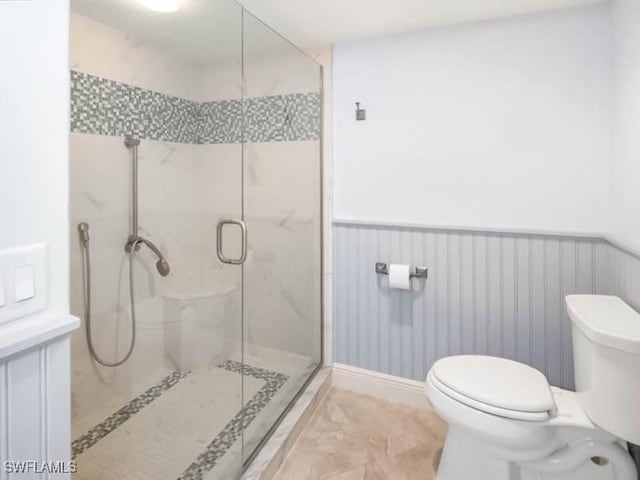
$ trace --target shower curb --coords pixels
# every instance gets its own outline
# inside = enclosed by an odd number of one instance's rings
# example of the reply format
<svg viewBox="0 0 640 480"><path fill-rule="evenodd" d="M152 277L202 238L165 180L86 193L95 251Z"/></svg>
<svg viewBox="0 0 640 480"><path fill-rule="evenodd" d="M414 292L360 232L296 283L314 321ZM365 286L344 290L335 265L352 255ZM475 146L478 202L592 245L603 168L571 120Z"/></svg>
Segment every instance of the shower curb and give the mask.
<svg viewBox="0 0 640 480"><path fill-rule="evenodd" d="M308 423L329 390L332 378L332 366L324 366L318 372L265 444L239 480L271 480L276 474L304 428Z"/></svg>

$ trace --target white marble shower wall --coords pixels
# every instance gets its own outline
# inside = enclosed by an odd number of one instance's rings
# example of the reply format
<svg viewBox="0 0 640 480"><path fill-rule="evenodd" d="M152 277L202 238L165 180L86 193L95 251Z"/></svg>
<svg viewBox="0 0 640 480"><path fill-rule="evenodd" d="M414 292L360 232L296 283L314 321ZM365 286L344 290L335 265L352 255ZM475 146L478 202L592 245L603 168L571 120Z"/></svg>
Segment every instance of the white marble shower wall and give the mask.
<svg viewBox="0 0 640 480"><path fill-rule="evenodd" d="M193 100L198 100L201 85L199 76L200 66L173 53L164 48L147 43L130 34L84 16L72 12L70 19L70 68L77 71L163 93Z"/></svg>
<svg viewBox="0 0 640 480"><path fill-rule="evenodd" d="M239 178L239 146L217 145L206 151L194 145L142 140L139 153L139 210L141 234L153 241L164 253L171 265L171 274L165 278L159 276L154 267L155 259L146 248L140 251L134 269L138 339L132 360L117 371L123 388L147 377L162 368L181 368L176 359L167 357L165 331L173 319L166 318L164 307L167 298L185 301L186 307L190 299L221 296L220 301L228 305L230 314L213 321L220 335L238 338L237 299L233 298L239 286L239 271L219 263L215 255L215 227L221 216L233 216L235 207L230 200L239 201L239 196L226 193L234 177ZM131 160L121 138L71 133L71 239L77 239L76 225L81 221L90 224L92 272L92 306L94 342L105 358L112 359L121 356L126 350L130 336L130 316L128 282L128 258L123 247L130 230ZM83 283L79 242L72 240L72 311L82 317L82 293ZM74 374L81 375L94 370L87 354L84 332L79 331L74 337ZM183 340L182 349L198 348L193 342L202 337L197 334ZM216 162L209 161L212 150L217 158ZM84 382L89 391L96 391ZM80 394L74 384L74 394Z"/></svg>
<svg viewBox="0 0 640 480"><path fill-rule="evenodd" d="M245 266L243 298L244 304L245 340L252 345L258 345L310 357L316 361L320 360L320 316L321 248L319 143L317 141L255 143L245 146L245 175L244 208L248 229L249 254Z"/></svg>

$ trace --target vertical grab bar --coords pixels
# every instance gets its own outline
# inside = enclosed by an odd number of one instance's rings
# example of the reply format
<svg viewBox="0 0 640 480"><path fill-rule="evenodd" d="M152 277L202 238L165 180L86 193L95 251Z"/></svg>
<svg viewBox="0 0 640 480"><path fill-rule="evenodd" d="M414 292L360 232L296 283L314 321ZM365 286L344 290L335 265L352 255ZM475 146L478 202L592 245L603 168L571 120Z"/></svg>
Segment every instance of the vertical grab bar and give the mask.
<svg viewBox="0 0 640 480"><path fill-rule="evenodd" d="M247 257L247 229L246 224L242 220L230 219L222 219L217 226L217 255L219 260L224 263L234 265L240 265L244 263ZM242 235L242 249L240 258L236 259L232 259L225 256L222 251L223 235L223 230L225 225L237 225L240 227Z"/></svg>

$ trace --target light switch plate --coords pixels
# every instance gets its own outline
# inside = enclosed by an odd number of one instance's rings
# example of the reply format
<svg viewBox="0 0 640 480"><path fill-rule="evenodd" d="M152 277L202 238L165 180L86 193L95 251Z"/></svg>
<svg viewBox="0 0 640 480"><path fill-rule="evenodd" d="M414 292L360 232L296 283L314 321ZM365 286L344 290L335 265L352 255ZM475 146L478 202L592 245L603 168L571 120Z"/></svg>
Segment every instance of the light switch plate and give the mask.
<svg viewBox="0 0 640 480"><path fill-rule="evenodd" d="M16 302L24 302L30 300L35 297L35 272L34 265L30 264L21 265L17 267L14 276L14 285Z"/></svg>
<svg viewBox="0 0 640 480"><path fill-rule="evenodd" d="M0 274L4 288L4 306L0 307L0 325L26 316L34 314L46 309L49 303L48 294L48 281L47 248L46 244L37 244L0 251Z"/></svg>

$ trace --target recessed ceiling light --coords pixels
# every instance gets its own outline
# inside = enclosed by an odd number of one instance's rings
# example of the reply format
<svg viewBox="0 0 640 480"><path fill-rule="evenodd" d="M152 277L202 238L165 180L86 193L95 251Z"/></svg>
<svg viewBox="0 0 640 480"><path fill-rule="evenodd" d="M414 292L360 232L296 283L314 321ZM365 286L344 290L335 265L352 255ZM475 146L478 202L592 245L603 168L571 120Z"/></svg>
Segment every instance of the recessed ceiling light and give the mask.
<svg viewBox="0 0 640 480"><path fill-rule="evenodd" d="M176 12L179 8L180 0L138 0L139 3L152 10L157 12L170 13Z"/></svg>

